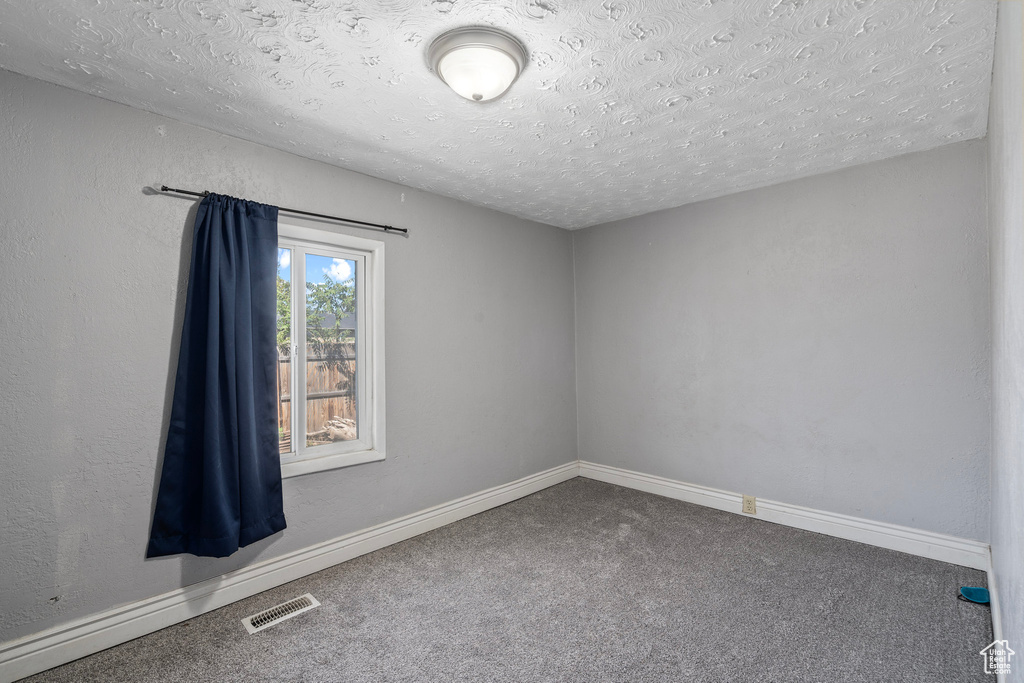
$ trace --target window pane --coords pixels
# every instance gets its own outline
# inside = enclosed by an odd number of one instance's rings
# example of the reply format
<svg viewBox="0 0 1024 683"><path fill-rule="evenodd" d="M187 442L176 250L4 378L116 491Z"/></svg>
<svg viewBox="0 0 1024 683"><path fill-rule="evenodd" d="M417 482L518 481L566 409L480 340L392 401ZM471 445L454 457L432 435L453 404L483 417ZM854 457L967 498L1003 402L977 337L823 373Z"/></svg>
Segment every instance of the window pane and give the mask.
<svg viewBox="0 0 1024 683"><path fill-rule="evenodd" d="M307 359L306 446L358 439L356 393L356 261L307 253L305 266L306 278L306 347Z"/></svg>
<svg viewBox="0 0 1024 683"><path fill-rule="evenodd" d="M277 379L278 410L279 450L283 454L291 451L291 399L290 392L292 371L291 354L291 272L290 267L292 253L290 249L279 248L278 253L277 284L277 338L278 356Z"/></svg>

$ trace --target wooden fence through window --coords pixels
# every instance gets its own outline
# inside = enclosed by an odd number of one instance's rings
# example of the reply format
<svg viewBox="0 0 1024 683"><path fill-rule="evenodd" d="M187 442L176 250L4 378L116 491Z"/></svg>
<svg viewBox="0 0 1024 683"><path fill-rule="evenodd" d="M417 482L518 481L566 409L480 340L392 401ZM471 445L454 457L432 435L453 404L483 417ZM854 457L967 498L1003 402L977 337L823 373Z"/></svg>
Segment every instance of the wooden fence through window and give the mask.
<svg viewBox="0 0 1024 683"><path fill-rule="evenodd" d="M323 433L332 417L356 420L356 404L353 391L345 374L336 362L325 362L324 358L314 355L312 349L307 348L306 371L307 381L306 434ZM280 453L291 452L291 432L292 404L289 388L291 384L292 359L281 354L278 361L278 418ZM354 351L349 345L348 353L353 359L346 362L353 373L355 364Z"/></svg>

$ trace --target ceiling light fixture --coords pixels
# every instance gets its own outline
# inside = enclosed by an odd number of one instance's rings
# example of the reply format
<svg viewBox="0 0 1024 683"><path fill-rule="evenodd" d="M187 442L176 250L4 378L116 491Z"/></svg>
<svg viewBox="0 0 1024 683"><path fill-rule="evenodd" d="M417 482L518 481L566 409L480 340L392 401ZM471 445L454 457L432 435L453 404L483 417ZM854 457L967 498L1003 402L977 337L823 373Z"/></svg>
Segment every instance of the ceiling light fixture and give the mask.
<svg viewBox="0 0 1024 683"><path fill-rule="evenodd" d="M488 27L465 27L449 31L436 38L430 45L427 56L430 66L447 85L464 98L479 102L492 100L504 94L518 77L526 63L526 50L516 38L505 31Z"/></svg>

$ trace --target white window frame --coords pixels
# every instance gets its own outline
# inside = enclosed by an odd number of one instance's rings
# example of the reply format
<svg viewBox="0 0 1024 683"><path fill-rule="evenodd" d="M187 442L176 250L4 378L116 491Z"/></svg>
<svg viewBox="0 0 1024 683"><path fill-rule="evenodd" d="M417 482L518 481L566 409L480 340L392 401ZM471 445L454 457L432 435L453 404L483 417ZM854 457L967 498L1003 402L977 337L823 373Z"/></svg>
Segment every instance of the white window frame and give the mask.
<svg viewBox="0 0 1024 683"><path fill-rule="evenodd" d="M282 477L286 478L385 459L384 290L384 242L280 222L278 228L278 247L291 249L292 300L291 395L292 453L281 454ZM299 312L305 312L305 250L356 261L356 322L358 439L313 447L305 447L306 403L306 350L304 326L298 326Z"/></svg>

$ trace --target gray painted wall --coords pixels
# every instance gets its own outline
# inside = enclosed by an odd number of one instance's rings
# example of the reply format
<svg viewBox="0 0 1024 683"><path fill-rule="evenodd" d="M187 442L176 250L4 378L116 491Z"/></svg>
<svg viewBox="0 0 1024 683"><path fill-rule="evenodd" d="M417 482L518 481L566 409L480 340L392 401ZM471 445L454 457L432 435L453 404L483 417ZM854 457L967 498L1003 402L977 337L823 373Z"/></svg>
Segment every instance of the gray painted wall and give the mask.
<svg viewBox="0 0 1024 683"><path fill-rule="evenodd" d="M576 459L572 257L570 233L342 170L0 71L0 350L0 430L2 551L0 555L0 642L69 620L164 592L553 467ZM172 197L143 195L143 187L161 182L410 227L412 238L380 237L387 242L387 461L285 480L284 495L289 529L222 560L183 557L144 561L183 301L194 202Z"/></svg>
<svg viewBox="0 0 1024 683"><path fill-rule="evenodd" d="M992 228L993 343L993 424L992 521L991 540L995 580L1001 604L1003 635L1018 652L1009 680L1024 681L1024 599L1024 402L1024 4L1018 0L999 2L999 10L989 131L990 153L990 217Z"/></svg>
<svg viewBox="0 0 1024 683"><path fill-rule="evenodd" d="M990 405L988 244L985 213L986 143L971 142L675 209L572 234L338 169L0 71L0 345L9 357L0 369L1 542L0 561L0 642L183 586L572 460L578 451L573 337L579 374L579 454L583 459L798 504L982 540L988 539ZM193 203L141 192L162 181L412 227L412 238L380 237L387 242L388 460L285 481L289 530L225 559L143 559L177 348ZM997 373L994 543L1007 600L1020 595L1021 441L1021 331L999 339L1003 311L1021 310L1020 272L997 272L996 303L997 362L1016 363L1014 385ZM994 259L1020 252L1020 160L993 155L993 211L1016 204L1017 218L997 224ZM1010 72L1004 43L997 79ZM992 121L1020 121L1019 111Z"/></svg>
<svg viewBox="0 0 1024 683"><path fill-rule="evenodd" d="M984 541L988 539L990 413L990 320L984 141L971 141L574 232L580 459L789 503Z"/></svg>

